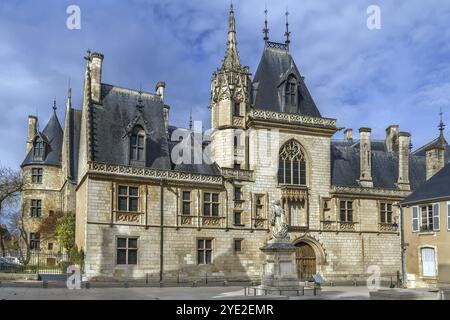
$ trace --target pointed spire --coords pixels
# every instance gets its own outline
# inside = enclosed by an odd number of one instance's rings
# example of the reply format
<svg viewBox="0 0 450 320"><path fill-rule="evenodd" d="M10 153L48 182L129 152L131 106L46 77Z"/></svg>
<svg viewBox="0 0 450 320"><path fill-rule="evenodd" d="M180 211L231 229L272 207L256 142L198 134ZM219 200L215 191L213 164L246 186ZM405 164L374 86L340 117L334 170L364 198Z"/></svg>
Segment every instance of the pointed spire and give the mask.
<svg viewBox="0 0 450 320"><path fill-rule="evenodd" d="M233 2L231 1L230 9L229 22L229 28L228 35L227 48L226 55L224 60L223 67L227 67L229 68L231 67L240 65L239 56L238 57L237 46L236 35L235 20Z"/></svg>
<svg viewBox="0 0 450 320"><path fill-rule="evenodd" d="M289 23L288 19L289 13L287 7L286 9L286 14L285 12L286 20L286 29L285 36L286 38L285 43L288 49L289 49L290 40L290 36L291 32L289 30Z"/></svg>
<svg viewBox="0 0 450 320"><path fill-rule="evenodd" d="M190 113L189 124L189 128L192 132L193 121L192 120L192 108L191 106Z"/></svg>
<svg viewBox="0 0 450 320"><path fill-rule="evenodd" d="M445 127L446 126L443 122L443 116L442 107L440 110L440 123L438 127L440 132L440 136L443 136L443 131L444 133Z"/></svg>
<svg viewBox="0 0 450 320"><path fill-rule="evenodd" d="M268 20L267 16L268 12L267 7L267 3L266 1L265 8L265 12L264 10L265 16L265 26L263 30L264 38L263 38L266 43L269 39L269 35Z"/></svg>

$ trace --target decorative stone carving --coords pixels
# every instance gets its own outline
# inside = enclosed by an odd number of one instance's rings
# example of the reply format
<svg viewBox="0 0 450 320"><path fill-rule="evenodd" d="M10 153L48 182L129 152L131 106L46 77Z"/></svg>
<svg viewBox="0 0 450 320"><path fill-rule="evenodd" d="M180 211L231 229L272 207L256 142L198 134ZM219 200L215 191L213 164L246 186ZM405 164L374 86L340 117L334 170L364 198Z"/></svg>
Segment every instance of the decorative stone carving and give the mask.
<svg viewBox="0 0 450 320"><path fill-rule="evenodd" d="M121 223L130 223L137 224L141 222L140 220L141 214L139 213L130 213L118 212L116 215L116 222Z"/></svg>
<svg viewBox="0 0 450 320"><path fill-rule="evenodd" d="M94 162L89 162L89 173L104 174L108 175L113 174L124 176L135 176L158 179L165 179L169 181L193 183L200 183L216 185L223 185L223 177L221 176L206 175L193 173L181 172L157 169L136 167L121 165L117 165Z"/></svg>
<svg viewBox="0 0 450 320"><path fill-rule="evenodd" d="M288 236L288 229L287 218L279 200L275 202L270 208L269 213L270 231L273 239L268 242L271 243L282 241L289 241Z"/></svg>
<svg viewBox="0 0 450 320"><path fill-rule="evenodd" d="M278 122L289 123L301 125L305 125L312 126L334 129L336 128L336 119L323 118L313 117L303 115L282 113L277 112L258 109L252 109L249 114L249 118L257 120L266 120Z"/></svg>
<svg viewBox="0 0 450 320"><path fill-rule="evenodd" d="M221 218L219 217L203 217L202 220L202 224L205 226L220 226L221 224Z"/></svg>
<svg viewBox="0 0 450 320"><path fill-rule="evenodd" d="M191 216L181 216L181 225L191 225L193 220L193 217Z"/></svg>
<svg viewBox="0 0 450 320"><path fill-rule="evenodd" d="M228 168L221 168L222 175L227 178L232 178L237 180L248 181L253 181L254 179L253 171L249 170L238 169Z"/></svg>

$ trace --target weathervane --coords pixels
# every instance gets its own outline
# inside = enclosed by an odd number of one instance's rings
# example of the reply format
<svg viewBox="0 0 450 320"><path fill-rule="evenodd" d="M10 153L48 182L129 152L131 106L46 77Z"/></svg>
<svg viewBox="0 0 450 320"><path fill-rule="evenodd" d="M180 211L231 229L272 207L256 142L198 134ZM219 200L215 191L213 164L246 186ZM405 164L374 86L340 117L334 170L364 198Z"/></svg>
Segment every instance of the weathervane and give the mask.
<svg viewBox="0 0 450 320"><path fill-rule="evenodd" d="M268 12L267 7L267 2L265 5L265 12L264 10L265 16L265 26L263 30L264 36L264 38L263 38L266 43L269 39L269 31L267 17Z"/></svg>
<svg viewBox="0 0 450 320"><path fill-rule="evenodd" d="M289 15L288 8L286 8L286 14L285 12L286 20L286 30L285 34L286 38L285 45L286 43L287 48L289 48L290 40L290 36L291 32L289 32L289 24L288 17Z"/></svg>

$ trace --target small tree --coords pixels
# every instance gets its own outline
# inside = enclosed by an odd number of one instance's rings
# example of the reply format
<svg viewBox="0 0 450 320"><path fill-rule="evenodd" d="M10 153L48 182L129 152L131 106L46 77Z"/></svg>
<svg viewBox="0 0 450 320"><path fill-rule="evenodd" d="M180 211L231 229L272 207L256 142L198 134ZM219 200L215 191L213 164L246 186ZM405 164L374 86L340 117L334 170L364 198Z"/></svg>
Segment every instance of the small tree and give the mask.
<svg viewBox="0 0 450 320"><path fill-rule="evenodd" d="M12 169L4 167L0 167L0 216L3 210L6 206L14 204L18 194L23 188L23 184L22 177L19 171L16 171Z"/></svg>
<svg viewBox="0 0 450 320"><path fill-rule="evenodd" d="M69 255L75 244L75 216L71 214L59 218L57 223L56 230L56 237L58 241Z"/></svg>

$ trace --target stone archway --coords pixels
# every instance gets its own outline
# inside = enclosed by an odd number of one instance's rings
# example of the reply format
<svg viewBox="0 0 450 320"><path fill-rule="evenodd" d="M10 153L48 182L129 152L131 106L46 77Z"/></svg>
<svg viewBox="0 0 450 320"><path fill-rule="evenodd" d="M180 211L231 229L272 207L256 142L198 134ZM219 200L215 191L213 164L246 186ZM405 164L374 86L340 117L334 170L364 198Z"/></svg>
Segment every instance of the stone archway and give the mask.
<svg viewBox="0 0 450 320"><path fill-rule="evenodd" d="M323 265L327 264L326 263L326 255L324 249L317 239L308 235L303 235L292 242L297 247L296 256L297 267L298 275L301 280L311 280L312 275L321 273Z"/></svg>
<svg viewBox="0 0 450 320"><path fill-rule="evenodd" d="M297 247L296 254L296 259L297 273L300 280L311 280L312 276L316 274L317 265L316 256L314 250L308 243L304 242L298 242L295 246Z"/></svg>

